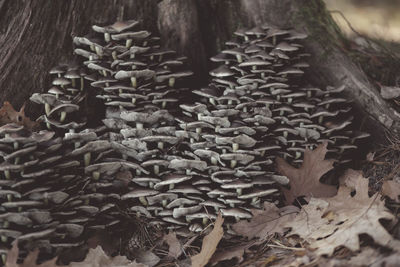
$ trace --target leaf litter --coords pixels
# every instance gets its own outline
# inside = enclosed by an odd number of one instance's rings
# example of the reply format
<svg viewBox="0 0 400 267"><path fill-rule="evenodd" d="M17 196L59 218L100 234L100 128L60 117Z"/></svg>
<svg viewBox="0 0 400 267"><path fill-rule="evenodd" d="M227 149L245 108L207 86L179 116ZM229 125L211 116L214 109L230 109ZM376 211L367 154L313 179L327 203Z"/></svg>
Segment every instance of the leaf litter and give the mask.
<svg viewBox="0 0 400 267"><path fill-rule="evenodd" d="M211 230L203 239L199 254L191 244L203 234L193 236L185 241L178 239L176 233L170 231L156 246L164 244L168 247L164 257L148 264L138 257L131 260L123 256L112 257L107 255L100 246L90 249L84 261L79 263L72 263L66 266L96 266L100 267L117 266L143 267L152 266L216 266L296 266L395 266L400 259L400 249L399 240L395 239L382 224L382 220L396 222L396 215L385 206L384 195L398 202L400 193L399 184L393 180L385 180L382 185L382 190L370 196L368 182L359 172L348 170L340 179L340 188L321 183L319 178L332 169L333 161L325 159L328 144L322 144L314 150L306 150L302 166L298 169L291 166L282 159L277 159L277 169L290 180L290 189L283 189L288 204L292 203L297 197L304 196L309 200L308 204L298 207L288 205L280 208L271 203L265 203L262 210L252 209L253 219L239 221L230 228L240 236L231 240L231 246L218 246L224 239L223 218L219 215ZM38 252L30 252L24 263L17 263L18 249L15 245L8 253L6 267L56 267L56 258L38 265L35 264ZM368 235L373 242L361 242L362 235ZM140 252L141 256L149 253L156 256L152 251L148 250Z"/></svg>

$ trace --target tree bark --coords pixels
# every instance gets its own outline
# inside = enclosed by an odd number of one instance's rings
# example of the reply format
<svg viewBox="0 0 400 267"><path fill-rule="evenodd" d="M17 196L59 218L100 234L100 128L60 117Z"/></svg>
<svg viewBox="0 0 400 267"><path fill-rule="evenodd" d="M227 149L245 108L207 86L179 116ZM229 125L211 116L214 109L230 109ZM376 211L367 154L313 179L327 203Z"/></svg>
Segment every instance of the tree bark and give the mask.
<svg viewBox="0 0 400 267"><path fill-rule="evenodd" d="M208 58L223 48L224 42L232 38L233 32L239 27L250 27L262 23L270 23L279 27L292 28L310 34L305 43L306 49L313 55L310 62L311 66L308 77L321 87L346 85L346 96L354 101L359 118L364 122L363 129L373 133L380 139L387 130L396 134L400 132L400 114L381 98L378 91L369 81L366 75L341 49L347 41L342 35L321 0L138 0L79 0L61 1L39 0L0 0L0 89L0 100L7 100L18 106L25 102L32 93L46 90L49 86L48 70L54 65L72 59L72 37L88 33L91 25L112 23L116 20L131 19L141 19L143 27L151 31L156 35L160 35L165 46L171 48L188 57L190 66L195 73L193 89L207 83L208 71L211 67Z"/></svg>

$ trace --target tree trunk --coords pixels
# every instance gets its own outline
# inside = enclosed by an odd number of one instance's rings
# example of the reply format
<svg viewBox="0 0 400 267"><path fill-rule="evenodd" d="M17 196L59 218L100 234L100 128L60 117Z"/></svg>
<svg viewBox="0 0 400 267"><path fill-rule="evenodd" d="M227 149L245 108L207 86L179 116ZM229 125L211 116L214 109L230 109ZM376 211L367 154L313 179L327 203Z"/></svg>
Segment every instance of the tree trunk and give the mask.
<svg viewBox="0 0 400 267"><path fill-rule="evenodd" d="M393 133L400 133L400 115L385 101L380 96L361 69L357 67L341 48L347 42L327 11L321 0L164 0L72 0L68 1L28 0L22 1L0 0L0 76L1 100L7 100L18 106L25 102L32 93L43 91L49 87L48 70L57 63L69 60L73 57L72 52L72 36L85 35L93 24L107 24L116 20L131 19L141 20L145 28L160 36L165 46L171 48L188 57L191 68L195 73L193 88L198 87L207 83L208 71L211 67L208 58L223 48L223 43L231 38L234 31L239 27L250 27L262 23L268 23L285 28L289 27L310 34L305 43L307 50L312 54L310 71L308 77L321 87L346 85L346 96L353 100L365 130L372 132L377 137L382 137L387 129Z"/></svg>

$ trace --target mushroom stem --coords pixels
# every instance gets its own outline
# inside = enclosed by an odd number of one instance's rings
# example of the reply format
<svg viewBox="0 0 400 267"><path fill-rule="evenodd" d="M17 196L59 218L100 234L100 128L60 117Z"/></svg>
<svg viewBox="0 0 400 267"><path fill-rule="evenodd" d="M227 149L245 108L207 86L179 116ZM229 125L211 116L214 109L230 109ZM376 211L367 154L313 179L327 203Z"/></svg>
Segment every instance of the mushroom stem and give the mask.
<svg viewBox="0 0 400 267"><path fill-rule="evenodd" d="M158 142L158 144L157 145L160 150L163 150L164 148L164 142Z"/></svg>
<svg viewBox="0 0 400 267"><path fill-rule="evenodd" d="M163 101L161 106L162 106L163 109L167 108L166 107L167 102L165 101Z"/></svg>
<svg viewBox="0 0 400 267"><path fill-rule="evenodd" d="M6 179L10 179L11 178L10 171L9 170L5 170L4 173L4 174L6 178Z"/></svg>
<svg viewBox="0 0 400 267"><path fill-rule="evenodd" d="M236 55L236 56L238 63L241 63L243 60L241 55Z"/></svg>
<svg viewBox="0 0 400 267"><path fill-rule="evenodd" d="M14 149L18 149L19 145L19 143L18 142L14 142L13 145Z"/></svg>
<svg viewBox="0 0 400 267"><path fill-rule="evenodd" d="M154 182L149 182L149 186L148 184L149 188L153 188L154 186Z"/></svg>
<svg viewBox="0 0 400 267"><path fill-rule="evenodd" d="M208 222L208 218L206 217L204 217L202 221L203 225L206 225Z"/></svg>
<svg viewBox="0 0 400 267"><path fill-rule="evenodd" d="M302 156L301 152L297 151L296 154L295 159L297 159L301 158L301 154Z"/></svg>
<svg viewBox="0 0 400 267"><path fill-rule="evenodd" d="M80 147L81 143L79 142L75 142L74 145L75 149Z"/></svg>
<svg viewBox="0 0 400 267"><path fill-rule="evenodd" d="M49 114L51 110L50 104L46 103L45 104L45 111L46 115L50 115Z"/></svg>
<svg viewBox="0 0 400 267"><path fill-rule="evenodd" d="M99 180L100 176L100 172L94 171L92 174L93 179L95 180Z"/></svg>
<svg viewBox="0 0 400 267"><path fill-rule="evenodd" d="M112 54L111 54L113 59L116 60L117 60L117 52L115 51L113 51Z"/></svg>
<svg viewBox="0 0 400 267"><path fill-rule="evenodd" d="M242 188L237 188L236 191L239 196L242 195L242 190L243 192Z"/></svg>
<svg viewBox="0 0 400 267"><path fill-rule="evenodd" d="M139 200L141 203L142 204L145 206L149 205L148 204L148 203L145 197L141 196L143 197L139 197Z"/></svg>
<svg viewBox="0 0 400 267"><path fill-rule="evenodd" d="M136 169L136 175L139 175L137 176L141 175L141 171L138 169Z"/></svg>
<svg viewBox="0 0 400 267"><path fill-rule="evenodd" d="M258 197L254 197L254 199L253 197L251 203L254 204L256 204L258 201Z"/></svg>
<svg viewBox="0 0 400 267"><path fill-rule="evenodd" d="M104 33L104 38L106 42L110 42L111 39L110 34L111 33Z"/></svg>
<svg viewBox="0 0 400 267"><path fill-rule="evenodd" d="M13 199L11 194L7 194L7 200L8 202L12 202Z"/></svg>
<svg viewBox="0 0 400 267"><path fill-rule="evenodd" d="M127 39L126 42L126 47L129 48L132 46L132 39Z"/></svg>
<svg viewBox="0 0 400 267"><path fill-rule="evenodd" d="M323 120L323 116L319 116L318 119L319 124L322 124Z"/></svg>
<svg viewBox="0 0 400 267"><path fill-rule="evenodd" d="M235 168L237 164L237 160L232 160L230 161L231 165L230 163L231 168Z"/></svg>
<svg viewBox="0 0 400 267"><path fill-rule="evenodd" d="M173 190L175 188L175 184L170 184L169 186L169 190Z"/></svg>
<svg viewBox="0 0 400 267"><path fill-rule="evenodd" d="M80 79L80 86L81 92L83 90L84 86L84 79L82 76Z"/></svg>
<svg viewBox="0 0 400 267"><path fill-rule="evenodd" d="M143 123L141 123L137 122L136 125L136 129L141 130L143 129Z"/></svg>
<svg viewBox="0 0 400 267"><path fill-rule="evenodd" d="M175 83L175 78L173 77L171 77L168 82L169 86L170 87L174 87Z"/></svg>
<svg viewBox="0 0 400 267"><path fill-rule="evenodd" d="M239 144L237 143L233 143L232 146L233 152L236 152L239 148Z"/></svg>
<svg viewBox="0 0 400 267"><path fill-rule="evenodd" d="M91 154L92 153L88 152L84 154L84 166L89 166L91 159Z"/></svg>
<svg viewBox="0 0 400 267"><path fill-rule="evenodd" d="M64 111L62 111L60 117L60 122L64 122L66 118L67 113Z"/></svg>
<svg viewBox="0 0 400 267"><path fill-rule="evenodd" d="M168 203L169 202L165 199L163 199L162 202L162 206L165 207L166 207L166 206Z"/></svg>
<svg viewBox="0 0 400 267"><path fill-rule="evenodd" d="M132 98L131 102L134 104L136 103L136 98Z"/></svg>
<svg viewBox="0 0 400 267"><path fill-rule="evenodd" d="M213 165L217 165L218 163L217 158L213 157L211 157L211 162Z"/></svg>
<svg viewBox="0 0 400 267"><path fill-rule="evenodd" d="M6 254L2 254L1 256L2 262L5 266L6 263L7 255Z"/></svg>
<svg viewBox="0 0 400 267"><path fill-rule="evenodd" d="M195 130L197 134L201 134L202 130L202 128L198 127L197 126L196 130Z"/></svg>
<svg viewBox="0 0 400 267"><path fill-rule="evenodd" d="M160 171L159 165L154 165L154 174L158 175Z"/></svg>
<svg viewBox="0 0 400 267"><path fill-rule="evenodd" d="M1 237L1 241L4 243L6 243L8 239L6 236L2 235Z"/></svg>
<svg viewBox="0 0 400 267"><path fill-rule="evenodd" d="M209 98L209 102L213 105L217 104L216 103L214 98Z"/></svg>
<svg viewBox="0 0 400 267"><path fill-rule="evenodd" d="M20 161L20 157L16 157L14 161L14 164L17 165Z"/></svg>

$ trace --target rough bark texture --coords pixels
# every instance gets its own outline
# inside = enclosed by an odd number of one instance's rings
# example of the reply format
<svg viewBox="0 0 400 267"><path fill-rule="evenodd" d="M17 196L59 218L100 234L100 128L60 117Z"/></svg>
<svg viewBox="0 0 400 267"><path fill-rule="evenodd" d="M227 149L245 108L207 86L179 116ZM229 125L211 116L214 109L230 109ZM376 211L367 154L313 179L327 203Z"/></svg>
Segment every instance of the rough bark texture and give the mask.
<svg viewBox="0 0 400 267"><path fill-rule="evenodd" d="M192 69L196 74L193 81L195 87L206 83L208 70L211 66L208 58L222 48L224 42L230 39L234 30L240 27L247 27L266 22L282 27L293 27L310 35L305 45L313 55L311 63L311 76L321 86L330 85L335 86L346 84L348 97L354 100L360 115L365 121L365 125L378 136L382 136L386 128L394 133L400 133L400 115L386 102L381 99L378 92L369 82L366 76L339 48L345 41L321 0L145 0L72 0L68 1L28 0L22 1L0 0L0 90L0 101L8 100L18 107L34 92L42 91L49 87L47 71L59 62L72 59L72 36L86 34L92 24L104 24L123 19L141 19L145 28L161 36L164 44L187 56Z"/></svg>

